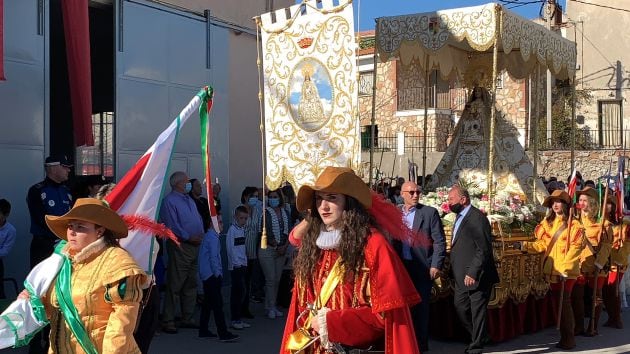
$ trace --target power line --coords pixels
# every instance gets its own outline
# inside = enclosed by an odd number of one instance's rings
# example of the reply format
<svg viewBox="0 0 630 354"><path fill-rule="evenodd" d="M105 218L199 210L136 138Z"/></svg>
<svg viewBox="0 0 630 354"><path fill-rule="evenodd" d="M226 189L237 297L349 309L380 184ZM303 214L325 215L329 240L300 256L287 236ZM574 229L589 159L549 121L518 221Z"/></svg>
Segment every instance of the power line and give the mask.
<svg viewBox="0 0 630 354"><path fill-rule="evenodd" d="M630 12L630 9L617 8L615 7L605 5L590 3L584 1L578 0L569 0L571 1L584 4L593 6L598 7L605 8L613 10L628 12Z"/></svg>
<svg viewBox="0 0 630 354"><path fill-rule="evenodd" d="M532 0L528 1L510 0L499 0L503 3L508 4L513 4L521 6L529 4L540 3L546 1L544 0Z"/></svg>

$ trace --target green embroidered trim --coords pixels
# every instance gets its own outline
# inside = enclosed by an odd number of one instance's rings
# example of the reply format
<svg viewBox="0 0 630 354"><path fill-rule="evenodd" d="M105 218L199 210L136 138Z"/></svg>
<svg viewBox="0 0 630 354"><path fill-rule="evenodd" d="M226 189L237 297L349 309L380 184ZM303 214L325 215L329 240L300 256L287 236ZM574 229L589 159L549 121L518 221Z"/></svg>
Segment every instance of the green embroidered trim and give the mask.
<svg viewBox="0 0 630 354"><path fill-rule="evenodd" d="M118 291L121 300L122 300L126 297L125 296L127 288L127 284L126 279L128 278L124 278L119 282Z"/></svg>
<svg viewBox="0 0 630 354"><path fill-rule="evenodd" d="M41 298L37 295L32 287L32 285L25 280L24 285L25 289L29 292L29 301L33 309L34 314L36 318L39 322L48 323L44 305L41 300Z"/></svg>
<svg viewBox="0 0 630 354"><path fill-rule="evenodd" d="M83 349L88 354L99 354L91 341L74 305L71 296L72 292L71 287L71 263L68 257L62 254L64 260L55 285L55 289L61 312L68 326ZM60 250L60 246L58 245L55 251ZM60 244L65 242L63 240Z"/></svg>
<svg viewBox="0 0 630 354"><path fill-rule="evenodd" d="M106 285L106 290L104 296L106 302L110 303L112 302L111 295L110 296L109 292L111 288L111 287L108 283L108 285Z"/></svg>

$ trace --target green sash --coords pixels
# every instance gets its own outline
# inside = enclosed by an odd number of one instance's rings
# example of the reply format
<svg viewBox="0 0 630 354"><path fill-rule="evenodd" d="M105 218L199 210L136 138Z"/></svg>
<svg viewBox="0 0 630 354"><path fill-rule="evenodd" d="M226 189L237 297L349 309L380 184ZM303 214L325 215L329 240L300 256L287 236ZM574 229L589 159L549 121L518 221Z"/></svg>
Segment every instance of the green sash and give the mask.
<svg viewBox="0 0 630 354"><path fill-rule="evenodd" d="M61 241L56 248L54 252L61 255L64 260L57 278L55 289L60 309L67 324L84 351L88 354L99 354L91 341L74 305L71 297L72 293L71 286L71 263L68 257L60 252L67 242Z"/></svg>

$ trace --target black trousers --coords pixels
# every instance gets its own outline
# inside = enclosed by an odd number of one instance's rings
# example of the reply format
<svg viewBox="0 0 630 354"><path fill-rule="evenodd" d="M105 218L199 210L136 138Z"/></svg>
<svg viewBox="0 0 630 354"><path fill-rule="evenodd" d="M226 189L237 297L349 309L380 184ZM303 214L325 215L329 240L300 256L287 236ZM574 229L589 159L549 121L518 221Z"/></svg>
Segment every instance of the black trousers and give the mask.
<svg viewBox="0 0 630 354"><path fill-rule="evenodd" d="M49 257L54 252L55 240L47 236L39 235L33 235L30 247L30 268L33 268L42 261ZM49 342L50 325L46 326L33 337L29 343L29 354L43 354L48 352Z"/></svg>
<svg viewBox="0 0 630 354"><path fill-rule="evenodd" d="M463 326L471 336L471 341L466 351L468 353L481 353L484 341L488 338L486 331L487 307L492 288L485 288L481 287L475 290L463 289L456 285L454 292L454 304L456 312Z"/></svg>
<svg viewBox="0 0 630 354"><path fill-rule="evenodd" d="M30 268L32 269L38 264L42 261L50 256L54 251L55 243L57 240L47 236L37 235L33 235L32 241L30 245Z"/></svg>
<svg viewBox="0 0 630 354"><path fill-rule="evenodd" d="M156 285L152 285L149 289L143 290L145 298L148 291L148 297L138 320L139 322L136 330L134 334L134 338L140 350L144 354L148 354L150 345L159 324L160 296L158 287Z"/></svg>
<svg viewBox="0 0 630 354"><path fill-rule="evenodd" d="M231 289L230 298L231 320L234 321L241 321L241 312L243 308L243 304L245 300L244 296L245 294L245 278L247 271L247 266L242 266L240 267L234 267L230 274L231 274Z"/></svg>
<svg viewBox="0 0 630 354"><path fill-rule="evenodd" d="M252 285L254 266L259 261L256 259L248 259L248 264L247 269L245 273L244 282L245 285L243 305L241 309L241 314L251 314L249 307L249 304L251 295Z"/></svg>
<svg viewBox="0 0 630 354"><path fill-rule="evenodd" d="M421 302L411 307L410 310L416 336L418 347L421 351L428 350L428 342L429 320L430 306L431 288L433 283L429 274L422 274L422 271L416 262L409 260L403 260L406 269L416 289L421 297Z"/></svg>
<svg viewBox="0 0 630 354"><path fill-rule="evenodd" d="M214 312L214 318L218 333L220 337L227 335L228 332L223 309L223 301L221 292L222 282L222 277L216 277L212 276L203 282L204 296L204 300L202 304L199 329L200 333L208 331L208 327L210 315L211 312Z"/></svg>

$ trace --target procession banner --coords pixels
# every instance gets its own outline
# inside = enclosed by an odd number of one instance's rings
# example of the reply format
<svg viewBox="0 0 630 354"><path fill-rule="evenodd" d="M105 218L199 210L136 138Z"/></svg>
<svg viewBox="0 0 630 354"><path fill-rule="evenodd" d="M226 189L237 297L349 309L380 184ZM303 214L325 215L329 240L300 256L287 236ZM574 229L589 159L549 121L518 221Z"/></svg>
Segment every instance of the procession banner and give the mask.
<svg viewBox="0 0 630 354"><path fill-rule="evenodd" d="M262 49L262 67L264 78L264 102L266 165L266 184L271 189L277 189L283 181L289 181L296 189L305 184L312 184L326 166L340 166L358 169L360 161L359 123L357 117L357 75L352 0L341 0L336 7L331 0L310 1L261 15L257 22L261 29Z"/></svg>

